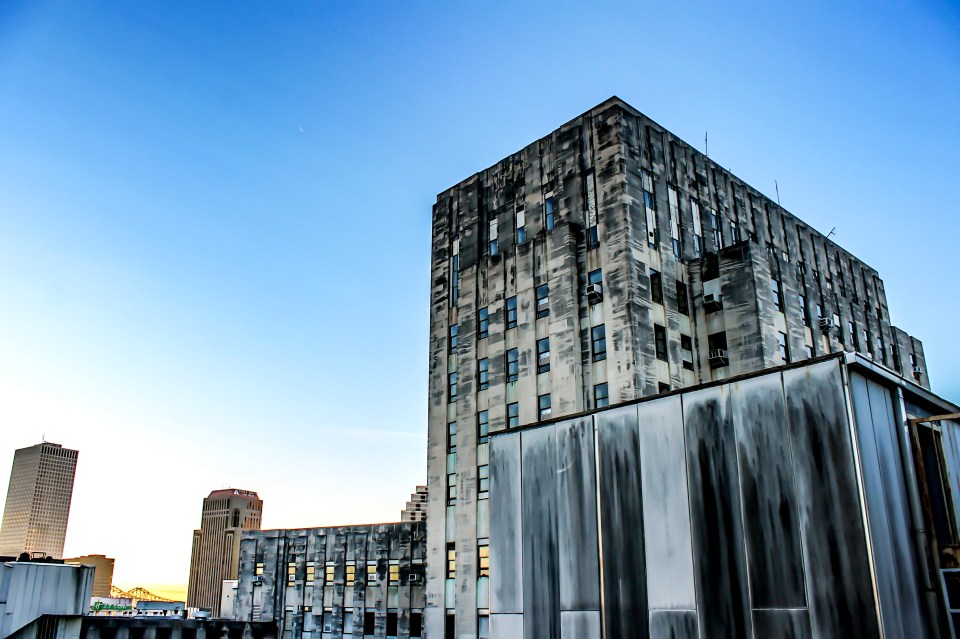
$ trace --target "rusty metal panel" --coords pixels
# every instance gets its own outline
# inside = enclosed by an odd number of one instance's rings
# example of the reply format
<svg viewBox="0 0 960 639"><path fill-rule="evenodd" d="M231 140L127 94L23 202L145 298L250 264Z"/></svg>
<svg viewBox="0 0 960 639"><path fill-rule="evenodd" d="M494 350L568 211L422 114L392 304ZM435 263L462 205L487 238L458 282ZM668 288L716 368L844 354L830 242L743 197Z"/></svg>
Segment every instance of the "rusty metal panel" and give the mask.
<svg viewBox="0 0 960 639"><path fill-rule="evenodd" d="M492 514L490 526L490 557L491 573L490 590L491 610L496 613L523 613L522 581L518 576L522 574L521 461L520 434L505 434L492 439L490 452L491 482L490 506Z"/></svg>
<svg viewBox="0 0 960 639"><path fill-rule="evenodd" d="M738 476L737 455L728 386L716 386L684 394L683 406L690 492L690 509L700 627L703 639L715 637L747 637L751 635L750 605Z"/></svg>
<svg viewBox="0 0 960 639"><path fill-rule="evenodd" d="M756 608L806 608L806 601L796 491L794 484L795 473L789 435L786 425L786 411L781 380L778 375L767 375L733 383L731 390L732 418L735 426L744 514L750 523L744 528L748 562L752 606Z"/></svg>
<svg viewBox="0 0 960 639"><path fill-rule="evenodd" d="M800 507L800 527L804 538L803 551L807 596L813 637L876 637L880 635L859 492L839 361L829 360L806 367L784 370L783 375L788 421L795 461L797 494Z"/></svg>
<svg viewBox="0 0 960 639"><path fill-rule="evenodd" d="M525 624L524 639L554 639L559 633L560 624L559 585L559 551L557 533L557 473L556 426L546 426L524 432L521 436L522 448L521 508L522 512L522 571L524 615L536 620L536 624Z"/></svg>
<svg viewBox="0 0 960 639"><path fill-rule="evenodd" d="M557 516L559 556L559 591L560 609L564 611L600 610L600 595L598 553L596 459L593 419L584 418L558 424L556 428L557 468Z"/></svg>
<svg viewBox="0 0 960 639"><path fill-rule="evenodd" d="M640 471L639 435L636 406L626 406L597 413L599 487L603 555L601 561L603 576L604 627L606 636L615 637L631 636L643 639L647 638L647 580L645 560L645 537L642 489Z"/></svg>
<svg viewBox="0 0 960 639"><path fill-rule="evenodd" d="M683 416L680 395L642 403L639 407L639 429L640 473L642 482L643 510L649 606L651 610L662 609L677 609L694 610L696 607L688 489L687 484Z"/></svg>

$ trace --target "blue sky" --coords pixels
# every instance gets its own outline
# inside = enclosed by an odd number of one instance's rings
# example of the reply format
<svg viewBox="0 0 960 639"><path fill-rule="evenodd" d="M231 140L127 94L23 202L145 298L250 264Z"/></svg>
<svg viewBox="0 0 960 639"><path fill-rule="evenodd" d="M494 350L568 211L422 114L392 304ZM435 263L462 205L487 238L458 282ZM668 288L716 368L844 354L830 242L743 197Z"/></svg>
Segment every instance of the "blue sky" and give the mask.
<svg viewBox="0 0 960 639"><path fill-rule="evenodd" d="M960 162L960 7L952 2L661 3L97 2L6 1L0 8L0 423L5 433L0 468L7 468L14 449L46 438L82 450L66 552L116 555L116 582L123 585L185 583L192 529L207 491L230 485L261 492L266 527L285 527L395 519L410 491L424 481L430 208L436 193L511 153L615 93L697 147L709 130L711 157L770 196L777 180L782 204L876 268L884 279L894 322L924 340L934 390L960 400L960 352L952 319L960 312L955 262L960 223L954 191Z"/></svg>

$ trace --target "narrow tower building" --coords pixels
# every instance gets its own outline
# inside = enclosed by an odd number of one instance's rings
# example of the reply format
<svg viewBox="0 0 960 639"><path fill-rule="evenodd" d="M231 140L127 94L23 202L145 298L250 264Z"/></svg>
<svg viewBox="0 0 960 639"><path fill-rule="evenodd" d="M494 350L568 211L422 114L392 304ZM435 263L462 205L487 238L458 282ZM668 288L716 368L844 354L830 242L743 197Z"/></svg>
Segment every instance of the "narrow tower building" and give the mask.
<svg viewBox="0 0 960 639"><path fill-rule="evenodd" d="M219 616L223 580L237 580L242 530L261 530L262 502L256 492L231 488L213 491L203 502L201 528L194 531L188 588L187 606L211 611L214 616Z"/></svg>
<svg viewBox="0 0 960 639"><path fill-rule="evenodd" d="M0 555L17 556L24 552L34 555L49 556L56 559L62 558L72 496L78 451L64 448L59 444L44 442L33 446L16 450L13 463L0 532Z"/></svg>

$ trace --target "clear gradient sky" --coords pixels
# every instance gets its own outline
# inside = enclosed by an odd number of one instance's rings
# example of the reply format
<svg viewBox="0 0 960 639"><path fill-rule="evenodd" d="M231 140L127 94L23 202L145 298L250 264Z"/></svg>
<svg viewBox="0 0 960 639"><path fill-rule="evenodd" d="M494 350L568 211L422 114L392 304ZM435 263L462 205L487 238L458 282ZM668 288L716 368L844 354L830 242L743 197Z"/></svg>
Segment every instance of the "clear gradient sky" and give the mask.
<svg viewBox="0 0 960 639"><path fill-rule="evenodd" d="M438 192L546 134L614 93L699 148L708 130L711 157L771 197L777 180L782 204L870 264L883 276L894 322L924 340L934 390L960 401L960 346L957 339L960 135L960 5L950 1L777 3L597 2L62 2L7 0L0 4L0 492L15 449L47 439L81 450L66 552L116 556L115 583L124 586L186 583L192 529L199 524L201 500L212 489L231 486L260 492L266 528L393 520L425 471L430 206Z"/></svg>

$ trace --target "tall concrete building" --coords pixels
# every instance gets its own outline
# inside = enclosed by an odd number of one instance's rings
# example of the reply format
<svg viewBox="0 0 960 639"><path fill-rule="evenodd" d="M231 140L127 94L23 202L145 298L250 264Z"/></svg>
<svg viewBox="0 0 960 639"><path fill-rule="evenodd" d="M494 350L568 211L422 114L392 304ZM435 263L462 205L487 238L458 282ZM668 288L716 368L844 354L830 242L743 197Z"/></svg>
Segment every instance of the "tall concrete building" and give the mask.
<svg viewBox="0 0 960 639"><path fill-rule="evenodd" d="M489 631L489 436L494 432L831 353L853 350L928 387L922 344L891 324L883 283L876 271L707 157L617 98L612 98L546 136L440 194L433 209L428 418L428 571L425 629L429 637L486 637Z"/></svg>
<svg viewBox="0 0 960 639"><path fill-rule="evenodd" d="M58 444L45 442L33 446L16 450L14 458L0 532L0 555L16 556L23 552L40 554L58 559L62 556L71 503L78 451L64 448Z"/></svg>
<svg viewBox="0 0 960 639"><path fill-rule="evenodd" d="M256 492L231 488L213 491L204 499L200 530L194 530L187 600L187 607L206 609L219 616L223 580L237 580L240 552L240 543L243 530L260 530L263 504Z"/></svg>
<svg viewBox="0 0 960 639"><path fill-rule="evenodd" d="M95 571L94 574L92 596L97 597L111 597L112 579L115 560L104 555L95 554L93 555L85 555L74 558L65 558L63 563L74 565L82 565L93 566Z"/></svg>

